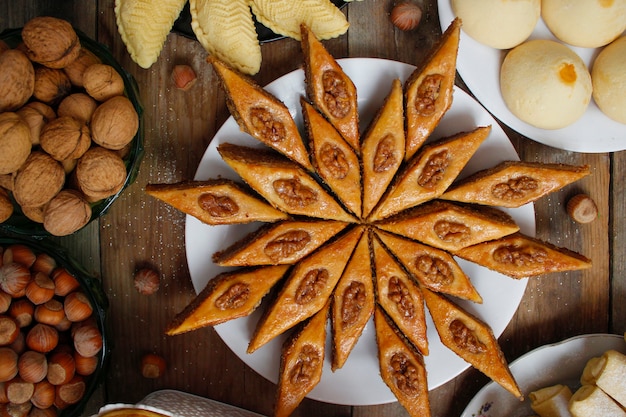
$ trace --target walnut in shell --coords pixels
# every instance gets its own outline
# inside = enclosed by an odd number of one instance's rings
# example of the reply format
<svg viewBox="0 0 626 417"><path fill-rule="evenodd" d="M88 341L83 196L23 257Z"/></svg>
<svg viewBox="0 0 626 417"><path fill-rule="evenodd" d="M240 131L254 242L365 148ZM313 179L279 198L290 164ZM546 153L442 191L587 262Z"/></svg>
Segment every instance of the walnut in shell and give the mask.
<svg viewBox="0 0 626 417"><path fill-rule="evenodd" d="M0 174L0 188L3 188L8 191L12 191L13 190L15 175L16 177L16 172L12 172L14 173L6 174Z"/></svg>
<svg viewBox="0 0 626 417"><path fill-rule="evenodd" d="M96 108L91 121L92 140L97 144L105 148L113 150L118 150L123 148L132 141L139 127L139 118L137 113L130 100L124 96L116 96L101 104Z"/></svg>
<svg viewBox="0 0 626 417"><path fill-rule="evenodd" d="M63 98L70 94L72 86L70 81L66 74L62 70L43 67L38 67L35 71L35 85L33 95L38 100L50 105L55 105Z"/></svg>
<svg viewBox="0 0 626 417"><path fill-rule="evenodd" d="M56 118L56 114L52 108L44 103L35 101L27 104L18 110L17 112L27 124L29 126L31 134L31 143L38 146L41 130L45 124Z"/></svg>
<svg viewBox="0 0 626 417"><path fill-rule="evenodd" d="M125 165L122 159L113 151L100 147L93 147L84 154L79 160L74 172L77 183L79 188L91 203L108 197L114 195L121 190L125 182L127 173Z"/></svg>
<svg viewBox="0 0 626 417"><path fill-rule="evenodd" d="M26 103L33 93L35 81L35 75L33 66L31 62L24 53L18 50L11 49L6 51L0 55L0 92L0 112L17 110Z"/></svg>
<svg viewBox="0 0 626 417"><path fill-rule="evenodd" d="M79 87L83 87L83 75L85 70L91 65L101 63L101 60L92 52L85 48L81 48L78 57L70 64L63 68L64 71L68 76L70 80L73 85Z"/></svg>
<svg viewBox="0 0 626 417"><path fill-rule="evenodd" d="M0 223L2 223L9 219L13 213L13 204L10 199L7 192L4 189L0 188Z"/></svg>
<svg viewBox="0 0 626 417"><path fill-rule="evenodd" d="M29 156L27 160L17 173L14 184L13 195L18 204L23 207L38 207L42 206L51 200L62 188L65 182L65 173L60 163L44 152L34 151Z"/></svg>
<svg viewBox="0 0 626 417"><path fill-rule="evenodd" d="M68 116L73 118L84 124L88 124L97 106L97 102L90 96L84 93L74 93L64 98L60 103L57 109L58 116Z"/></svg>
<svg viewBox="0 0 626 417"><path fill-rule="evenodd" d="M87 68L83 75L83 85L88 94L95 99L99 101L105 101L115 96L122 95L124 91L124 83L122 78L120 75L112 66L104 64L94 64Z"/></svg>
<svg viewBox="0 0 626 417"><path fill-rule="evenodd" d="M43 213L45 206L40 206L38 207L21 207L22 212L24 215L26 217L33 222L42 224L44 220L44 215Z"/></svg>
<svg viewBox="0 0 626 417"><path fill-rule="evenodd" d="M43 127L40 137L40 143L43 150L59 162L68 159L78 159L88 150L91 145L91 139L88 127L79 121L69 116L60 116Z"/></svg>
<svg viewBox="0 0 626 417"><path fill-rule="evenodd" d="M80 42L76 33L70 23L64 20L48 16L40 16L29 20L24 26L22 30L22 37L24 44L27 49L27 55L33 61L50 68L63 68L72 62L77 58L81 48Z"/></svg>
<svg viewBox="0 0 626 417"><path fill-rule="evenodd" d="M17 113L7 112L0 114L0 174L9 174L18 170L27 159L31 151L31 146L30 130L28 126Z"/></svg>
<svg viewBox="0 0 626 417"><path fill-rule="evenodd" d="M64 236L72 234L86 225L91 218L92 212L91 206L83 197L80 193L74 190L62 190L45 206L43 217L43 227L51 234L57 236Z"/></svg>

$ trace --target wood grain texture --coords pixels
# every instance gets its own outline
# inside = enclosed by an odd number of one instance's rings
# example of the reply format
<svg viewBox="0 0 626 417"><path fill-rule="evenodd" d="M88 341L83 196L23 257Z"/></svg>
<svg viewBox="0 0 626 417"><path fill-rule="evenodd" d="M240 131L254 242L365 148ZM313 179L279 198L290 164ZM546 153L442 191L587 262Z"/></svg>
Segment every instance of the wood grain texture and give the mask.
<svg viewBox="0 0 626 417"><path fill-rule="evenodd" d="M152 391L168 388L181 390L270 415L274 404L275 386L254 372L230 351L212 328L172 337L164 336L165 325L195 296L186 262L184 216L143 192L146 184L192 179L201 157L219 127L229 117L222 92L198 42L170 33L158 61L146 71L132 62L117 32L112 0L69 1L29 0L22 2L0 1L0 28L19 27L36 15L52 15L68 19L71 23L108 46L115 57L137 80L144 109L145 156L137 179L103 217L76 235L56 240L101 279L110 302L109 327L114 347L104 385L93 397L87 410L93 412L106 402L135 403ZM537 237L586 255L594 263L590 270L550 275L530 279L520 306L499 341L509 362L536 347L580 334L600 332L623 333L626 329L626 278L624 232L626 228L623 179L626 174L626 152L582 154L558 150L533 141L505 127L522 160L551 163L590 164L593 174L536 202ZM343 9L351 25L347 35L323 42L335 57L377 57L418 64L441 35L435 0L425 0L423 17L417 31L401 32L388 22L393 0L353 2ZM457 416L488 379L471 367L453 380L430 392L432 416ZM303 60L299 43L291 38L262 44L263 64L255 78L262 86L297 68ZM322 416L387 417L408 415L398 403L354 407L333 405L305 399L293 416ZM591 195L601 212L597 221L584 225L573 222L564 211L567 200L579 191ZM133 287L133 271L147 264L161 271L161 289L153 296L141 296ZM139 373L140 357L149 351L164 356L169 366L163 377L149 381ZM174 88L169 76L175 64L191 64L199 79L187 93ZM465 88L459 76L456 84Z"/></svg>

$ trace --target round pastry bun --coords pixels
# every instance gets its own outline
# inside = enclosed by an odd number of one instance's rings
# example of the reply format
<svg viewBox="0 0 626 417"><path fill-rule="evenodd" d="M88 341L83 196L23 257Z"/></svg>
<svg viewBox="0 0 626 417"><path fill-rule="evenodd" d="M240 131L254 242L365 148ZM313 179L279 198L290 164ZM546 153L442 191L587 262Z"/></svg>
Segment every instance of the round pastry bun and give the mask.
<svg viewBox="0 0 626 417"><path fill-rule="evenodd" d="M615 121L626 124L626 36L622 36L607 46L602 50L594 61L591 73L593 88L593 97L596 103L602 112Z"/></svg>
<svg viewBox="0 0 626 417"><path fill-rule="evenodd" d="M521 44L510 51L506 56L501 67L500 80L501 92L506 105L513 114L524 122L542 129L558 129L572 124L584 114L591 99L592 86L590 73L581 58L567 46L552 40L532 40Z"/></svg>
<svg viewBox="0 0 626 417"><path fill-rule="evenodd" d="M592 48L600 47L606 45L614 40L626 30L626 0L542 0L541 11L542 18L554 36L562 41L574 46Z"/></svg>
<svg viewBox="0 0 626 417"><path fill-rule="evenodd" d="M471 0L452 0L451 4L454 14L462 20L462 29L471 37L482 44L499 49L509 49L519 44L527 39L534 29L540 16L541 9L540 0Z"/></svg>

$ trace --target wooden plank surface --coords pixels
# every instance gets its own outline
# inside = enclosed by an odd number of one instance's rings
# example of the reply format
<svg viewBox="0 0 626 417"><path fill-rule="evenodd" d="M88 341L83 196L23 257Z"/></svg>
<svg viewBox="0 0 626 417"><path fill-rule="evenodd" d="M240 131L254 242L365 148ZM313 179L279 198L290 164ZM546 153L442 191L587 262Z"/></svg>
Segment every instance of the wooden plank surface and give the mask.
<svg viewBox="0 0 626 417"><path fill-rule="evenodd" d="M21 2L0 1L0 28L18 27L35 15L52 15L66 18L81 30L109 46L114 56L137 80L144 109L145 156L137 179L101 220L78 234L58 241L101 278L110 301L109 325L114 347L104 387L92 401L91 410L106 402L135 403L154 390L169 388L201 395L269 415L273 407L275 386L251 370L229 350L212 328L173 337L163 335L167 324L194 296L185 257L184 216L144 194L144 185L192 179L199 161L215 132L229 116L221 88L206 61L206 53L197 42L175 34L169 34L160 58L150 69L142 69L131 61L116 31L113 0L57 2L32 0ZM624 151L611 154L583 154L553 149L506 129L522 160L566 164L590 164L592 175L536 203L537 237L587 255L594 263L588 271L548 275L530 280L521 305L499 341L509 361L538 346L580 334L602 332L623 333L626 329L626 284L623 261L626 257L622 234L626 229L623 180L626 169ZM388 21L392 0L375 1L365 0L343 8L352 25L347 35L324 43L336 57L376 57L417 64L441 35L435 0L424 1L424 17L417 31L404 33L394 29ZM457 416L488 378L470 368L455 379L430 393L433 416ZM286 39L262 45L263 67L255 79L263 85L299 67L303 58L297 41ZM407 414L397 403L351 407L305 400L293 416L401 416ZM592 195L600 210L599 219L583 226L570 220L565 211L566 200L578 191ZM133 287L133 272L147 263L160 271L162 278L161 289L152 296L140 296ZM169 364L164 377L153 380L144 379L139 372L140 357L150 351L164 356ZM199 76L196 85L186 93L173 88L170 74L175 64L190 64Z"/></svg>

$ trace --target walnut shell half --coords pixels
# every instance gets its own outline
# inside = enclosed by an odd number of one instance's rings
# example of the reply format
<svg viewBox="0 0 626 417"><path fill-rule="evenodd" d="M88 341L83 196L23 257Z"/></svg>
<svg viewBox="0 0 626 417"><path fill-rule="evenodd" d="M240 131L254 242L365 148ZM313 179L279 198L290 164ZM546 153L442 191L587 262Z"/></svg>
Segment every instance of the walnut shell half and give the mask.
<svg viewBox="0 0 626 417"><path fill-rule="evenodd" d="M24 26L22 30L22 38L27 50L27 54L31 60L50 68L63 68L72 62L77 58L81 48L80 42L76 33L70 23L64 20L48 16L39 16L28 21Z"/></svg>

